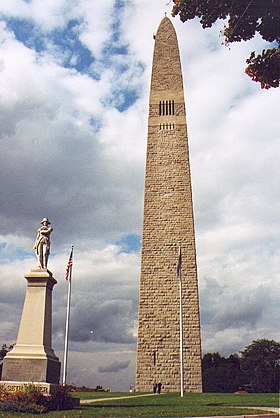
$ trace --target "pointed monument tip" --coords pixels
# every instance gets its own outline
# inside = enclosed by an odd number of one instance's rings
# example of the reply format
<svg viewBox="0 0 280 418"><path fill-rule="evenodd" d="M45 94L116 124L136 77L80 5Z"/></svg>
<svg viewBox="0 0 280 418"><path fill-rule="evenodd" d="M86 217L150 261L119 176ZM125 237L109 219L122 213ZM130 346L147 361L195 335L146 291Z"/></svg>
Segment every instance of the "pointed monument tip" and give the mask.
<svg viewBox="0 0 280 418"><path fill-rule="evenodd" d="M153 34L153 38L155 41L156 37L156 36L158 32L161 27L164 27L170 24L173 28L174 28L172 23L170 19L169 18L168 16L167 18L167 12L165 12L165 14L160 23L158 27L157 32Z"/></svg>
<svg viewBox="0 0 280 418"><path fill-rule="evenodd" d="M153 37L155 40L160 32L165 33L170 32L168 31L173 31L175 34L175 30L174 26L169 17L167 17L167 13L165 11L165 15L162 19L158 27L156 34L153 35Z"/></svg>
<svg viewBox="0 0 280 418"><path fill-rule="evenodd" d="M167 90L173 91L175 86L174 79L176 73L176 89L183 89L178 41L175 29L170 19L166 16L160 21L155 37L155 43L153 61L151 88L154 91L164 90L169 91Z"/></svg>
<svg viewBox="0 0 280 418"><path fill-rule="evenodd" d="M165 20L165 19L170 21L170 19L167 15L167 12L165 12L164 17L163 16L162 21Z"/></svg>
<svg viewBox="0 0 280 418"><path fill-rule="evenodd" d="M173 24L170 19L167 15L166 11L165 14L165 15L162 19L159 25L158 29L158 31L160 27L171 26L174 28Z"/></svg>

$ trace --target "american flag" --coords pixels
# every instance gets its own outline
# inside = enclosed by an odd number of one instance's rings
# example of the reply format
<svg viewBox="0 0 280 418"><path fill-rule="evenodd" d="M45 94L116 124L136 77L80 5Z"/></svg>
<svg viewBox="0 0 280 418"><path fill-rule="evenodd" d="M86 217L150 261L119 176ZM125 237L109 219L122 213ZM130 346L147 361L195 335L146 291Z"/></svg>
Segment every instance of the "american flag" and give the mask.
<svg viewBox="0 0 280 418"><path fill-rule="evenodd" d="M73 247L72 247L68 262L67 264L65 277L66 281L70 278L69 277L72 267L73 263Z"/></svg>
<svg viewBox="0 0 280 418"><path fill-rule="evenodd" d="M177 271L177 275L179 280L181 279L181 275L182 263L182 257L181 246L179 243L179 251L178 258Z"/></svg>

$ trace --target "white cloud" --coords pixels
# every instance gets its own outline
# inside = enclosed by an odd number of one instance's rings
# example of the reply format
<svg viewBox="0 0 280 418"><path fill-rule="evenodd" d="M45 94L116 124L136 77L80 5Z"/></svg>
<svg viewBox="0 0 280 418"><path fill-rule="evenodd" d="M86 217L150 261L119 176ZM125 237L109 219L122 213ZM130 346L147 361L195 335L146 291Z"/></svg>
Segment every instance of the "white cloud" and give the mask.
<svg viewBox="0 0 280 418"><path fill-rule="evenodd" d="M106 2L93 3L89 0L82 1L80 0L79 3L79 12L83 19L84 23L84 29L80 36L80 40L90 49L98 59L102 53L102 49L104 46L110 39L112 27L111 27L114 14L114 0L106 0Z"/></svg>
<svg viewBox="0 0 280 418"><path fill-rule="evenodd" d="M42 31L50 31L57 27L65 25L69 19L73 19L79 9L78 7L79 3L75 0L50 0L46 2L42 0L33 0L29 1L19 0L12 0L8 2L0 2L0 13L1 13L9 18L20 19L26 19L34 23L40 27Z"/></svg>

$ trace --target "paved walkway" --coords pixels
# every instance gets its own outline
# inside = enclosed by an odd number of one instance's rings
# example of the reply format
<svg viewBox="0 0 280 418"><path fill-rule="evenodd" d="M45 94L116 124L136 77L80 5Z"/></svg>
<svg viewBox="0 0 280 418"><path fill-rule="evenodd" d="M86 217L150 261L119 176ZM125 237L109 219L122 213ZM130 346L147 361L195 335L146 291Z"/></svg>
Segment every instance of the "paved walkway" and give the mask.
<svg viewBox="0 0 280 418"><path fill-rule="evenodd" d="M228 415L224 417L217 415L218 416L204 417L185 417L188 418L274 418L279 417L279 416L278 412L277 414L271 414L251 415ZM267 408L266 411L268 410ZM258 409L260 409L259 407Z"/></svg>
<svg viewBox="0 0 280 418"><path fill-rule="evenodd" d="M254 409L258 408L257 409L268 411L274 412L278 414L278 416L280 411L279 408L275 407L255 407L257 408L251 408Z"/></svg>
<svg viewBox="0 0 280 418"><path fill-rule="evenodd" d="M122 396L118 397L104 398L90 399L84 400L80 400L81 405L82 404L86 404L98 402L102 401L113 400L124 399L128 399L142 397L150 396L154 396L154 394L141 394L143 395L138 395Z"/></svg>

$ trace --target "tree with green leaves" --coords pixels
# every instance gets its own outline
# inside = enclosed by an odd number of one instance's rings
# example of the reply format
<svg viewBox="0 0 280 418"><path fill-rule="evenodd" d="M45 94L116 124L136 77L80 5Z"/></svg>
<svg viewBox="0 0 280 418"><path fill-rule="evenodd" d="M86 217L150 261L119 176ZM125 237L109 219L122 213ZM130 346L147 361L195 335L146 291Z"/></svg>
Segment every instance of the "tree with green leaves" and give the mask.
<svg viewBox="0 0 280 418"><path fill-rule="evenodd" d="M279 393L280 371L280 343L273 340L263 339L254 341L238 354L232 354L228 357L223 357L218 353L208 353L203 356L202 363L203 392L234 392L243 389L263 393Z"/></svg>
<svg viewBox="0 0 280 418"><path fill-rule="evenodd" d="M269 48L263 49L262 53L257 54L254 50L246 61L248 65L245 70L246 74L250 76L253 81L260 82L261 88L266 89L279 87L280 83L280 0L192 0L173 0L173 4L172 16L179 15L182 23L198 17L203 28L209 28L219 19L227 20L223 32L226 44L234 42L246 41L253 38L256 33L260 34L263 40L271 44Z"/></svg>
<svg viewBox="0 0 280 418"><path fill-rule="evenodd" d="M5 344L3 344L0 350L0 377L1 379L2 370L2 366L3 360L7 353L8 352L13 348L14 344L13 344L9 346L8 346Z"/></svg>
<svg viewBox="0 0 280 418"><path fill-rule="evenodd" d="M227 358L223 357L218 353L208 353L203 356L202 363L203 391L204 392L210 392L229 393L237 391L242 387L244 383L244 379L240 364L240 357L236 354L232 354Z"/></svg>
<svg viewBox="0 0 280 418"><path fill-rule="evenodd" d="M280 343L273 340L261 339L254 341L241 352L241 365L246 382L257 392L279 392L280 372Z"/></svg>
<svg viewBox="0 0 280 418"><path fill-rule="evenodd" d="M9 351L13 348L14 344L13 344L9 346L8 346L5 344L3 344L0 350L0 364L1 364L4 358Z"/></svg>

